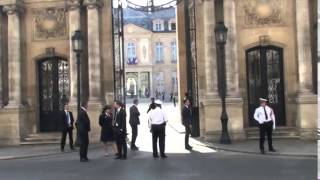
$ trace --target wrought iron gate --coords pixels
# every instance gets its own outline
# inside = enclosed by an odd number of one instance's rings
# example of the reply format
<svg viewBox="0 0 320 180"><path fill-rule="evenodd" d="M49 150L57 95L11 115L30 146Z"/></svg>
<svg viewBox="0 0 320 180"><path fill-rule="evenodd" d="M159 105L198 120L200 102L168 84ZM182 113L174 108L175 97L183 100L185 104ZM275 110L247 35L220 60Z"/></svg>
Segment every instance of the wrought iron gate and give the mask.
<svg viewBox="0 0 320 180"><path fill-rule="evenodd" d="M269 99L269 104L273 109L275 113L276 119L276 124L282 126L286 125L284 95L283 67L283 50L280 48L272 46L260 46L247 50L246 55L247 64L248 94L249 116L249 126L255 126L256 122L253 117L254 110L259 106L259 98L262 97Z"/></svg>
<svg viewBox="0 0 320 180"><path fill-rule="evenodd" d="M57 57L45 59L39 62L38 66L39 78L39 83L40 117L40 132L50 132L59 131L61 127L61 118L60 111L63 110L63 105L68 102L70 95L70 82L69 77L68 62Z"/></svg>
<svg viewBox="0 0 320 180"><path fill-rule="evenodd" d="M185 18L186 44L186 51L187 77L187 81L188 97L191 101L193 110L194 119L194 123L192 127L192 136L199 136L200 134L199 119L199 111L198 88L198 83L197 60L197 49L196 44L197 46L196 35L196 13L195 0L185 0L184 3Z"/></svg>
<svg viewBox="0 0 320 180"><path fill-rule="evenodd" d="M112 20L113 42L113 62L114 90L114 99L123 102L125 105L126 98L125 93L126 95L125 78L125 72L124 51L124 43L123 22L123 14L122 1L120 0L113 0L111 1L112 5Z"/></svg>

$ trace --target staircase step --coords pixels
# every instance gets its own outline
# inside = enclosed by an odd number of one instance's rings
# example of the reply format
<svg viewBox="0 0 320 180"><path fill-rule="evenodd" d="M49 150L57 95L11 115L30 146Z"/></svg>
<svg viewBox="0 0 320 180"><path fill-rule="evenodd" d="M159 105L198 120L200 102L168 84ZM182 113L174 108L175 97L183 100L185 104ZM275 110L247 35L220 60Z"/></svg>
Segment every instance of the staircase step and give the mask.
<svg viewBox="0 0 320 180"><path fill-rule="evenodd" d="M61 133L37 133L33 134L30 134L26 137L22 139L21 145L39 145L52 144L56 144L60 143Z"/></svg>

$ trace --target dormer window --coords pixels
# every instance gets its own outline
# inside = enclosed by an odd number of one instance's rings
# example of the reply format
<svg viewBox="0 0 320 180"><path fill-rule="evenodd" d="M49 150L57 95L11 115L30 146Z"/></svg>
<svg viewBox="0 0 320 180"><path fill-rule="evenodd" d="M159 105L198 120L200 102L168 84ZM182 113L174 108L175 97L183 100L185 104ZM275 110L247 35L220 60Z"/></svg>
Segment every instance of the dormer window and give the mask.
<svg viewBox="0 0 320 180"><path fill-rule="evenodd" d="M164 29L164 24L162 20L154 20L153 23L153 30L156 31L163 31Z"/></svg>
<svg viewBox="0 0 320 180"><path fill-rule="evenodd" d="M176 23L175 19L172 19L168 22L169 26L169 30L172 31L176 31Z"/></svg>

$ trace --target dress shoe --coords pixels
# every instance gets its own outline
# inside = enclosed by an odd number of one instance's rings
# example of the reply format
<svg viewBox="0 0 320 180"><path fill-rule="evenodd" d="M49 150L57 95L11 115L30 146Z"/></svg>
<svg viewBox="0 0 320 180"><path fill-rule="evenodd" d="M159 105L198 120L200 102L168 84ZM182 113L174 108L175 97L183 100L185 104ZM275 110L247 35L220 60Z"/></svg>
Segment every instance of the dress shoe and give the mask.
<svg viewBox="0 0 320 180"><path fill-rule="evenodd" d="M159 158L159 155L157 154L153 154L154 159L155 158Z"/></svg>
<svg viewBox="0 0 320 180"><path fill-rule="evenodd" d="M64 148L59 149L62 151L60 152L64 152Z"/></svg>
<svg viewBox="0 0 320 180"><path fill-rule="evenodd" d="M132 149L131 150L135 151L139 150L139 148L135 146L130 148Z"/></svg>
<svg viewBox="0 0 320 180"><path fill-rule="evenodd" d="M76 149L73 147L69 148L73 151Z"/></svg>
<svg viewBox="0 0 320 180"><path fill-rule="evenodd" d="M120 156L116 156L115 160L116 159L122 159L122 157Z"/></svg>
<svg viewBox="0 0 320 180"><path fill-rule="evenodd" d="M261 150L261 154L265 154L265 151L263 150Z"/></svg>
<svg viewBox="0 0 320 180"><path fill-rule="evenodd" d="M84 159L80 159L80 162L88 162L90 160L86 159L82 158Z"/></svg>
<svg viewBox="0 0 320 180"><path fill-rule="evenodd" d="M190 146L188 146L184 149L191 150L194 148Z"/></svg>
<svg viewBox="0 0 320 180"><path fill-rule="evenodd" d="M128 157L124 156L120 159L122 160L126 160L127 158Z"/></svg>
<svg viewBox="0 0 320 180"><path fill-rule="evenodd" d="M162 159L166 159L168 157L164 154L162 155L161 156Z"/></svg>
<svg viewBox="0 0 320 180"><path fill-rule="evenodd" d="M271 152L275 152L277 151L273 148L268 150Z"/></svg>

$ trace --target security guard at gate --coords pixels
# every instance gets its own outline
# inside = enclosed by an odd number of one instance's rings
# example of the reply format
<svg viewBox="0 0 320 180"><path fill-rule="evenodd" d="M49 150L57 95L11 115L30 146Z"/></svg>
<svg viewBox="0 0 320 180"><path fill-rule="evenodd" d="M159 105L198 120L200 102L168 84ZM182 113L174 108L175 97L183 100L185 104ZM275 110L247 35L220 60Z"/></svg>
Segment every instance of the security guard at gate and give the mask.
<svg viewBox="0 0 320 180"><path fill-rule="evenodd" d="M261 98L259 98L260 103L260 107L258 107L255 111L254 115L254 119L259 123L260 135L260 148L261 154L265 154L264 145L265 137L266 133L268 138L269 151L274 152L275 152L275 149L273 148L272 141L272 132L275 128L275 117L273 109L267 105L267 99Z"/></svg>

